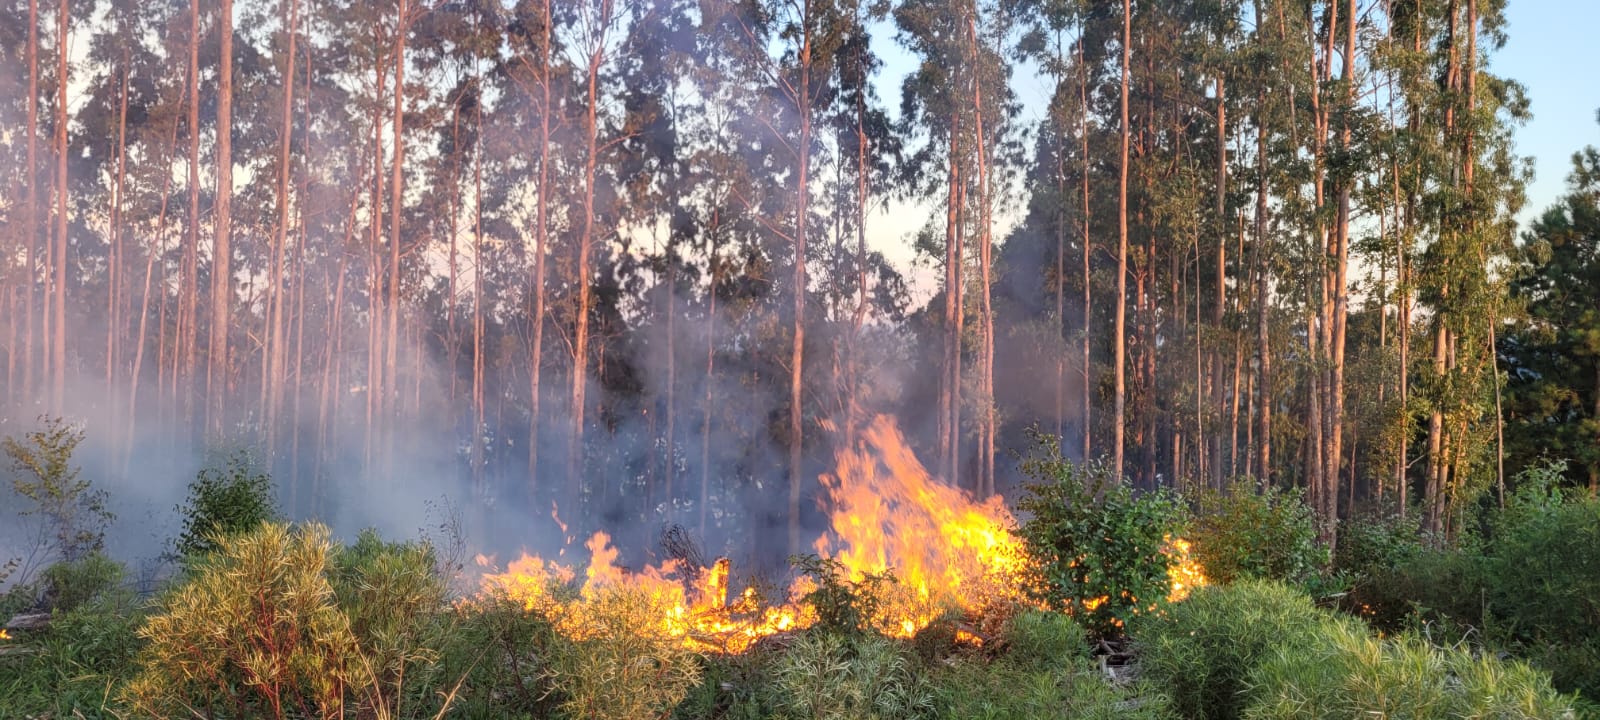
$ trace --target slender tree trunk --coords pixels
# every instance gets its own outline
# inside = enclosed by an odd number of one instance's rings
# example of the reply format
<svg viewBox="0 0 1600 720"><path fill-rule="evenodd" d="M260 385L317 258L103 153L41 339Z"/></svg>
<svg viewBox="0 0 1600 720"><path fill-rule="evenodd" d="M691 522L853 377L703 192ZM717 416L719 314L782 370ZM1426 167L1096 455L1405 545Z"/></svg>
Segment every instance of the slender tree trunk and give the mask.
<svg viewBox="0 0 1600 720"><path fill-rule="evenodd" d="M539 475L538 459L539 445L539 429L542 422L542 368L546 297L545 281L548 226L548 209L550 200L549 171L552 132L551 123L552 106L550 73L553 30L551 14L551 0L545 0L540 6L544 35L541 41L538 85L540 94L539 119L538 174L535 214L533 276L532 280L534 297L530 320L530 422L528 444L528 458L529 494L536 492Z"/></svg>
<svg viewBox="0 0 1600 720"><path fill-rule="evenodd" d="M800 549L800 517L803 476L802 457L804 445L802 395L805 303L807 288L807 221L809 214L810 145L812 141L811 74L813 60L811 31L812 11L810 0L805 0L802 21L804 28L799 51L799 77L795 102L799 117L798 160L796 223L794 242L793 292L794 296L793 336L790 365L788 543L789 553L798 553Z"/></svg>
<svg viewBox="0 0 1600 720"><path fill-rule="evenodd" d="M1083 460L1092 458L1092 438L1093 434L1092 413L1093 390L1092 385L1092 327L1093 320L1090 219L1090 162L1088 118L1091 110L1087 98L1088 77L1084 49L1087 20L1079 30L1077 45L1077 62L1079 74L1079 101L1080 117L1079 127L1081 163L1081 207L1080 211L1083 308L1081 332L1082 391L1081 404L1083 435L1082 440Z"/></svg>
<svg viewBox="0 0 1600 720"><path fill-rule="evenodd" d="M578 497L582 487L587 378L589 362L589 323L592 303L591 274L591 257L595 220L596 165L599 148L598 133L599 72L604 60L605 41L603 36L610 25L611 0L601 0L600 14L588 57L587 72L587 103L583 120L585 148L583 220L578 246L577 275L574 279L579 294L577 309L570 407L571 421L568 454L568 485L571 497Z"/></svg>
<svg viewBox="0 0 1600 720"><path fill-rule="evenodd" d="M190 17L188 84L189 93L188 112L188 211L182 275L180 280L179 339L183 346L182 352L174 355L173 390L181 410L183 424L193 426L196 414L196 374L195 369L198 341L198 303L199 293L198 266L200 186L199 69L198 59L200 36L200 0L191 0Z"/></svg>
<svg viewBox="0 0 1600 720"><path fill-rule="evenodd" d="M959 396L959 371L959 339L958 335L960 283L958 226L960 222L959 204L960 200L959 131L959 119L953 112L949 137L944 293L944 324L942 377L939 387L938 432L939 438L940 476L948 482L954 482L957 470L955 463L955 439L959 430L955 425Z"/></svg>
<svg viewBox="0 0 1600 720"><path fill-rule="evenodd" d="M58 12L58 46L56 144L57 171L55 248L54 255L54 308L52 312L55 322L52 328L52 412L59 414L63 411L66 373L66 319L68 224L67 198L69 190L68 163L68 131L69 117L67 101L67 90L70 83L68 68L70 7L67 0L62 0Z"/></svg>
<svg viewBox="0 0 1600 720"><path fill-rule="evenodd" d="M215 207L215 235L213 252L212 302L207 389L210 411L207 425L214 434L224 430L229 366L229 317L232 299L231 236L232 157L231 152L232 111L232 35L233 7L232 0L221 0L218 23L220 47L216 148L217 185Z"/></svg>
<svg viewBox="0 0 1600 720"><path fill-rule="evenodd" d="M387 292L387 329L385 341L385 390L383 422L386 428L383 436L385 464L392 455L388 451L393 441L393 430L403 394L398 373L398 349L402 330L399 323L399 307L401 303L401 286L400 263L405 180L404 175L405 151L404 128L406 41L409 28L409 0L397 2L393 58L393 76L392 155L390 189L390 231Z"/></svg>
<svg viewBox="0 0 1600 720"><path fill-rule="evenodd" d="M1211 374L1212 404L1219 420L1226 404L1223 369L1222 340L1224 333L1224 313L1226 301L1226 267L1227 223L1225 219L1228 176L1227 169L1227 127L1225 78L1219 75L1215 82L1217 96L1216 175L1215 210L1217 227L1216 282L1212 322L1215 340L1211 358ZM1222 434L1219 429L1211 434L1210 462L1214 485L1220 488L1225 480L1222 459Z"/></svg>
<svg viewBox="0 0 1600 720"><path fill-rule="evenodd" d="M110 240L110 261L108 269L107 324L107 336L105 366L105 389L111 409L113 459L119 454L124 441L119 431L123 412L119 407L122 395L115 389L116 374L120 366L120 352L126 329L123 321L125 292L122 286L124 269L122 229L126 171L129 74L129 52L124 38L119 67L117 153L109 234ZM119 15L119 30L126 39L125 16Z"/></svg>
<svg viewBox="0 0 1600 720"><path fill-rule="evenodd" d="M977 9L973 8L967 22L972 56L976 152L980 207L979 251L981 294L982 334L981 400L983 404L982 429L979 447L979 470L975 485L978 497L986 497L994 493L994 448L997 418L994 401L994 319L991 296L992 277L991 192L987 160L987 138L984 127L983 78L981 59L977 39L976 17Z"/></svg>
<svg viewBox="0 0 1600 720"><path fill-rule="evenodd" d="M1120 478L1124 470L1124 451L1126 420L1126 391L1125 386L1126 364L1126 290L1128 251L1128 226L1127 221L1128 205L1127 188L1129 157L1129 114L1128 110L1129 70L1131 55L1131 0L1123 0L1123 26L1121 56L1120 126L1119 209L1119 241L1114 339L1115 359L1114 441L1113 468Z"/></svg>
<svg viewBox="0 0 1600 720"><path fill-rule="evenodd" d="M298 23L298 0L287 0L285 26L288 37L284 65L284 92L280 133L279 162L277 186L277 220L271 253L272 257L269 272L270 303L268 309L269 328L266 358L268 367L265 385L265 417L267 453L270 460L274 455L277 433L277 415L281 404L284 364L284 314L282 269L284 261L284 249L289 221L291 147L292 149L294 69Z"/></svg>
<svg viewBox="0 0 1600 720"><path fill-rule="evenodd" d="M26 135L26 224L24 228L26 249L26 266L24 294L24 321L23 378L22 391L24 398L31 399L36 391L34 384L34 371L37 355L34 347L37 313L35 302L37 291L39 214L37 189L40 175L37 154L38 126L38 59L39 41L38 0L28 0L28 43L27 47L28 77Z"/></svg>
<svg viewBox="0 0 1600 720"><path fill-rule="evenodd" d="M1269 263L1272 257L1272 249L1267 233L1268 193L1266 124L1258 110L1257 121L1257 189L1254 222L1254 240L1257 246L1256 290L1257 330L1257 381L1259 429L1257 433L1256 460L1257 474L1263 487L1272 483L1272 414L1274 399L1272 395L1270 328L1271 285ZM1264 110L1265 98L1263 94L1257 93L1257 105Z"/></svg>

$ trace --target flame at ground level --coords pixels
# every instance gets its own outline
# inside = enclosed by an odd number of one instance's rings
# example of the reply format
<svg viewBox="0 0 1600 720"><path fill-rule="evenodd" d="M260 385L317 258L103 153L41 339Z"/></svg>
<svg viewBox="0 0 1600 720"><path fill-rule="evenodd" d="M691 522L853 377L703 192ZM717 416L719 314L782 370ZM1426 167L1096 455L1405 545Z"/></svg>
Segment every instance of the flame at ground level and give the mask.
<svg viewBox="0 0 1600 720"><path fill-rule="evenodd" d="M822 478L831 527L814 545L819 556L832 562L850 582L867 582L891 573L896 582L876 584L882 600L871 622L881 633L910 638L948 610L971 612L1014 603L1026 603L1027 561L1020 541L1010 532L1015 523L999 495L978 502L958 488L938 482L923 468L890 417L879 417L861 433L857 447L840 451L835 472ZM637 629L678 639L699 650L740 653L763 637L811 626L818 613L803 600L817 586L811 577L799 577L788 589L787 596L769 601L752 588L730 596L728 559L720 559L709 568L690 567L676 560L630 573L615 564L618 553L602 531L585 543L592 557L579 585L575 569L526 554L500 573L486 573L481 581L486 595L506 598L548 615L565 635L581 637L591 630L594 613L617 595L630 594L647 609L648 626ZM1181 600L1205 579L1189 555L1189 542L1179 539L1169 542L1171 600Z"/></svg>

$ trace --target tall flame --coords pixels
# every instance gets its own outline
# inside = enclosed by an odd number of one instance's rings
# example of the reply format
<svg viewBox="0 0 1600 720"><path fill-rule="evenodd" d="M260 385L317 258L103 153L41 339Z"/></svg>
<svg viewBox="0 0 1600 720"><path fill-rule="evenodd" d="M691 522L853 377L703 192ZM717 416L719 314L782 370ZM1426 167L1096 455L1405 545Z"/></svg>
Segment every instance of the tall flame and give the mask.
<svg viewBox="0 0 1600 720"><path fill-rule="evenodd" d="M879 417L862 431L857 447L841 450L835 471L821 478L829 510L829 529L814 545L819 556L833 561L854 581L891 573L897 582L879 588L885 593L873 623L885 634L912 637L946 611L977 611L997 604L1024 602L1027 567L1022 545L1009 529L1015 524L999 495L979 502L957 488L937 481L919 462L890 417ZM619 553L605 532L597 532L584 544L592 558L580 577L572 567L524 554L502 572L486 572L481 582L485 593L521 603L526 610L545 612L564 633L581 634L585 618L611 591L642 593L661 614L654 629L697 649L729 653L743 652L760 638L813 625L818 614L802 600L816 585L809 576L796 579L785 598L769 604L752 587L734 595L729 585L730 565L726 557L705 568L689 567L676 559L632 573L616 564ZM1189 556L1189 542L1175 538L1165 551L1176 561L1169 571L1171 600L1180 600L1205 579ZM559 589L576 585L577 597L564 597ZM491 566L493 560L479 556L479 565Z"/></svg>

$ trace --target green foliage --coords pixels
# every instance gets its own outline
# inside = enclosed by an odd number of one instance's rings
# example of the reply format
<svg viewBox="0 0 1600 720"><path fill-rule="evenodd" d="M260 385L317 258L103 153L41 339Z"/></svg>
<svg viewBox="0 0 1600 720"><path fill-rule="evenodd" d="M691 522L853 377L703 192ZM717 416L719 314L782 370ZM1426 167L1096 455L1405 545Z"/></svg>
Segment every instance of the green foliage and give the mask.
<svg viewBox="0 0 1600 720"><path fill-rule="evenodd" d="M661 621L671 610L662 597L627 588L604 588L585 598L577 609L557 620L563 641L552 644L549 671L552 686L563 696L559 707L568 717L589 720L631 720L654 717L666 717L698 682L700 667L694 652L685 647L681 639L668 632Z"/></svg>
<svg viewBox="0 0 1600 720"><path fill-rule="evenodd" d="M933 699L915 668L913 656L897 643L876 635L844 635L823 631L804 633L774 662L772 680L777 690L778 708L784 717L800 720L888 720L918 717L932 709Z"/></svg>
<svg viewBox="0 0 1600 720"><path fill-rule="evenodd" d="M66 612L117 590L124 579L125 571L122 565L98 552L93 552L75 561L57 563L44 571L44 579L47 585L46 598L48 605L56 612Z"/></svg>
<svg viewBox="0 0 1600 720"><path fill-rule="evenodd" d="M1586 493L1565 493L1554 489L1552 476L1540 482L1525 475L1519 489L1495 523L1494 537L1482 561L1483 575L1481 594L1487 622L1512 645L1530 650L1529 655L1559 662L1545 665L1562 689L1578 689L1593 700L1600 698L1600 584L1600 500Z"/></svg>
<svg viewBox="0 0 1600 720"><path fill-rule="evenodd" d="M1027 516L1018 531L1039 574L1035 591L1050 607L1073 614L1093 632L1104 635L1116 634L1134 616L1159 610L1167 604L1169 558L1163 551L1167 538L1181 534L1187 517L1183 505L1165 491L1137 494L1103 464L1076 465L1062 457L1057 441L1044 437L1040 442L1042 452L1026 462L1023 469L1037 481L1028 485L1018 506Z"/></svg>
<svg viewBox="0 0 1600 720"><path fill-rule="evenodd" d="M1207 488L1199 492L1196 499L1196 516L1190 533L1195 555L1210 582L1226 584L1242 579L1268 579L1293 583L1305 581L1327 562L1327 552L1318 546L1312 511L1298 489L1257 488L1252 481L1239 481L1223 491Z"/></svg>
<svg viewBox="0 0 1600 720"><path fill-rule="evenodd" d="M1090 654L1083 628L1070 617L1063 614L1036 610L1025 610L1011 617L1004 627L1002 636L1006 649L1006 659L1017 666L1042 670L1059 670L1082 666Z"/></svg>
<svg viewBox="0 0 1600 720"><path fill-rule="evenodd" d="M60 585L72 588L67 594L80 598L64 606L58 602L48 627L20 635L15 641L1 644L19 647L19 654L0 656L0 705L6 717L60 717L117 718L113 692L133 671L135 657L142 644L136 632L142 620L141 605L134 594L107 580L122 577L122 567L98 555L90 555L68 570L60 570L66 563L52 568L45 575L66 578Z"/></svg>
<svg viewBox="0 0 1600 720"><path fill-rule="evenodd" d="M434 555L429 545L418 543L387 543L374 530L363 530L353 545L334 551L330 571L335 597L358 641L363 683L356 687L363 708L391 708L400 706L410 670L434 668L446 628L439 621L446 591L443 581L435 573ZM438 678L430 676L410 677L409 682L421 685Z"/></svg>
<svg viewBox="0 0 1600 720"><path fill-rule="evenodd" d="M231 714L279 718L312 710L324 716L353 712L377 718L398 717L405 699L406 671L436 658L429 630L441 612L442 586L432 575L432 557L424 547L385 544L368 532L351 550L336 549L326 528L315 524L301 526L267 523L252 531L226 538L215 552L197 559L184 582L164 595L138 633L147 643L137 660L138 674L122 689L122 697L137 713L158 717L187 716L191 707Z"/></svg>
<svg viewBox="0 0 1600 720"><path fill-rule="evenodd" d="M453 713L465 718L492 720L503 718L532 718L549 716L558 700L550 683L548 663L550 649L559 639L550 620L538 613L525 610L521 603L492 597L461 603L453 612L455 622L440 647L438 669L443 678L464 678Z"/></svg>
<svg viewBox="0 0 1600 720"><path fill-rule="evenodd" d="M1277 653L1250 673L1252 703L1243 716L1254 719L1321 717L1514 718L1559 718L1576 716L1572 698L1562 696L1551 687L1548 676L1519 661L1506 662L1476 654L1460 647L1440 649L1415 636L1404 635L1387 639L1375 638L1360 624L1341 622L1328 624L1316 645L1294 652Z"/></svg>
<svg viewBox="0 0 1600 720"><path fill-rule="evenodd" d="M80 478L80 469L72 464L74 451L84 438L83 431L57 417L41 418L42 429L25 433L22 438L8 437L0 441L0 445L11 464L11 489L24 504L19 510L20 516L37 518L41 523L41 538L38 549L44 551L49 559L73 561L102 548L106 527L116 518L106 506L106 493L94 488L90 481ZM26 583L28 561L21 561L23 572L19 580Z"/></svg>
<svg viewBox="0 0 1600 720"><path fill-rule="evenodd" d="M860 580L851 579L849 572L841 562L812 555L790 557L790 563L813 582L813 588L801 598L802 602L814 608L817 614L817 627L825 631L845 633L865 633L880 627L881 612L896 581L892 573L868 574Z"/></svg>
<svg viewBox="0 0 1600 720"><path fill-rule="evenodd" d="M1164 697L1154 687L1143 683L1116 687L1098 676L1096 672L1080 666L1053 670L1027 669L1004 662L988 663L966 659L933 674L936 697L934 717L940 720L1035 720L1039 718L1060 718L1104 720L1127 718L1134 720L1154 720L1173 717Z"/></svg>
<svg viewBox="0 0 1600 720"><path fill-rule="evenodd" d="M178 558L192 558L216 551L222 538L254 529L264 523L274 521L278 515L270 476L258 469L258 463L246 451L235 451L220 464L201 469L188 488L187 500L175 508L184 526L172 546Z"/></svg>
<svg viewBox="0 0 1600 720"><path fill-rule="evenodd" d="M1247 702L1248 677L1255 667L1276 655L1309 652L1318 642L1332 618L1315 607L1304 593L1279 583L1247 580L1226 586L1209 586L1196 589L1186 601L1169 606L1164 615L1144 618L1135 627L1141 667L1145 677L1168 693L1175 711L1187 718L1218 719L1238 717Z"/></svg>
<svg viewBox="0 0 1600 720"><path fill-rule="evenodd" d="M1421 530L1418 518L1405 516L1392 510L1381 510L1359 514L1340 523L1338 542L1332 560L1332 571L1358 579L1373 578L1385 570L1410 560L1422 551L1423 546L1419 538Z"/></svg>

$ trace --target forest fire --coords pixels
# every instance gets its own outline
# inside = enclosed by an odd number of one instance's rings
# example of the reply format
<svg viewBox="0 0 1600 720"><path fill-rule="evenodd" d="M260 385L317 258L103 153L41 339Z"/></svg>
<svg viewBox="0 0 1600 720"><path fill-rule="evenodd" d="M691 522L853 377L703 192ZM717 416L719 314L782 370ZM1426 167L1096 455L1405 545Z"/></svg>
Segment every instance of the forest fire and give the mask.
<svg viewBox="0 0 1600 720"><path fill-rule="evenodd" d="M1013 519L999 495L978 503L959 488L939 482L921 465L890 417L880 417L863 430L858 446L839 453L835 472L822 478L829 511L830 530L815 542L815 551L847 580L859 583L892 575L894 581L876 583L881 602L870 621L881 633L910 638L948 611L973 613L1010 604L1030 604L1026 560L1020 540L1012 534ZM632 595L650 609L654 632L681 639L692 648L739 654L764 637L815 624L818 612L803 599L818 586L811 576L798 577L783 598L767 599L752 587L731 596L729 559L723 557L708 567L692 567L676 559L632 573L615 564L619 553L605 532L596 532L585 544L591 558L580 583L575 569L534 555L515 559L504 572L485 572L482 590L548 614L562 632L579 637L587 631L593 610L617 595ZM1177 538L1169 542L1171 601L1180 600L1205 580L1185 541Z"/></svg>

